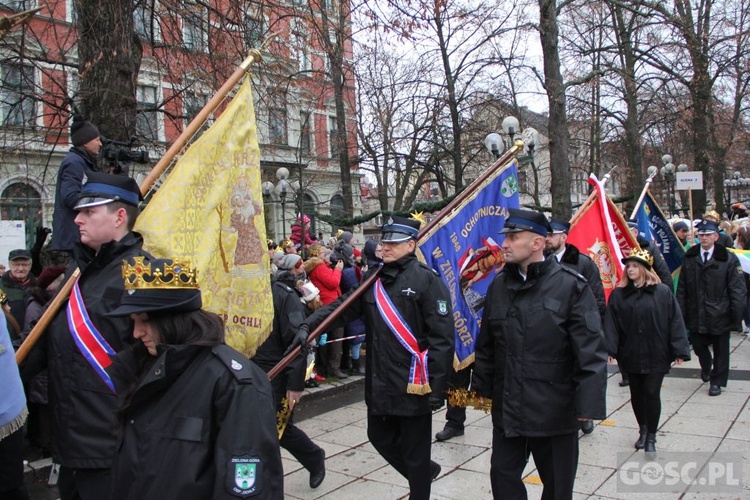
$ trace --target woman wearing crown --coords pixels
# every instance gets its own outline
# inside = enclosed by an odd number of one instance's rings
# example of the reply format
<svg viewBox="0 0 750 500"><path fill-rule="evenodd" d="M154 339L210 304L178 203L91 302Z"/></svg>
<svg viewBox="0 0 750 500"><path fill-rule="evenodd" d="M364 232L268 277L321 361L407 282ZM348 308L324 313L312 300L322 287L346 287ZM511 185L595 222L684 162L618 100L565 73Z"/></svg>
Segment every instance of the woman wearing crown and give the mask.
<svg viewBox="0 0 750 500"><path fill-rule="evenodd" d="M682 315L677 301L670 288L662 283L652 267L654 258L646 251L636 247L622 261L626 266L626 273L610 296L605 319L604 329L611 363L615 357L621 369L628 373L630 380L631 404L640 429L639 437L635 444L635 449L643 449L647 452L655 452L656 433L658 428L661 410L660 392L663 379L674 361L679 365L690 358L690 351Z"/></svg>
<svg viewBox="0 0 750 500"><path fill-rule="evenodd" d="M195 271L176 261L138 257L122 263L126 289L120 306L110 316L129 316L135 321L133 335L137 343L131 354L139 373L133 386L125 389L124 405L120 413L122 423L122 441L112 470L113 488L110 498L125 499L205 499L244 498L283 499L283 478L272 393L266 374L243 355L224 344L224 324L219 316L201 309L202 304Z"/></svg>

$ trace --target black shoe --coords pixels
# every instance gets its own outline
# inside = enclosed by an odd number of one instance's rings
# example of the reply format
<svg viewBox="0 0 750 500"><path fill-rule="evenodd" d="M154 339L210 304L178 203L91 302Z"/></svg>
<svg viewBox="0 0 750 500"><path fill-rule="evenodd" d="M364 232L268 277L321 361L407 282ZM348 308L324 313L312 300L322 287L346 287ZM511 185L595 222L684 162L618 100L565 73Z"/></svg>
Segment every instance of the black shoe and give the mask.
<svg viewBox="0 0 750 500"><path fill-rule="evenodd" d="M619 382L619 386L621 387L624 387L629 386L629 379L623 379Z"/></svg>
<svg viewBox="0 0 750 500"><path fill-rule="evenodd" d="M585 434L589 434L593 432L594 428L594 422L591 420L587 420L580 423L580 428L584 435Z"/></svg>
<svg viewBox="0 0 750 500"><path fill-rule="evenodd" d="M438 463L434 462L431 462L431 481L434 481L439 475L441 471L441 467Z"/></svg>
<svg viewBox="0 0 750 500"><path fill-rule="evenodd" d="M710 378L710 373L708 372L701 371L701 380L704 382L709 382Z"/></svg>
<svg viewBox="0 0 750 500"><path fill-rule="evenodd" d="M720 386L716 385L711 385L709 389L708 394L710 396L717 396L721 394L721 390Z"/></svg>
<svg viewBox="0 0 750 500"><path fill-rule="evenodd" d="M309 483L310 488L315 489L319 487L322 483L324 479L326 474L325 463L325 452L321 449L322 458L321 463L318 469L314 471L310 472L310 476Z"/></svg>
<svg viewBox="0 0 750 500"><path fill-rule="evenodd" d="M316 388L320 386L320 384L312 378L311 379L307 379L304 384L306 388Z"/></svg>
<svg viewBox="0 0 750 500"><path fill-rule="evenodd" d="M646 437L645 445L643 450L647 453L655 453L656 451L655 445L656 439L656 434L654 433L648 433Z"/></svg>
<svg viewBox="0 0 750 500"><path fill-rule="evenodd" d="M437 433L435 437L439 441L445 441L455 437L464 435L464 429L459 429L447 426L443 430Z"/></svg>
<svg viewBox="0 0 750 500"><path fill-rule="evenodd" d="M353 359L352 362L352 367L350 373L351 376L363 376L365 375L365 371L361 364L361 363L360 359Z"/></svg>
<svg viewBox="0 0 750 500"><path fill-rule="evenodd" d="M647 436L647 426L640 426L640 432L638 440L636 441L634 446L635 446L636 451L644 448Z"/></svg>

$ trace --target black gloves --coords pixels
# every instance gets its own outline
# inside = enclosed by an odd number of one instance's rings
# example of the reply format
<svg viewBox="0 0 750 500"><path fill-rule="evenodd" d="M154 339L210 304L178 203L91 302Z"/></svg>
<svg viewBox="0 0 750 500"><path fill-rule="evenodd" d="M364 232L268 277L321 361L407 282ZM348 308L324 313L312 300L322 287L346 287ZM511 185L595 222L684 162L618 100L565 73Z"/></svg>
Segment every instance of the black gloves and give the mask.
<svg viewBox="0 0 750 500"><path fill-rule="evenodd" d="M442 408L445 404L445 400L444 399L433 396L429 396L429 401L430 407L433 412L438 410Z"/></svg>
<svg viewBox="0 0 750 500"><path fill-rule="evenodd" d="M284 353L284 356L288 355L291 352L297 347L304 348L307 343L307 341L309 334L309 327L303 323L299 328L299 329L294 338Z"/></svg>

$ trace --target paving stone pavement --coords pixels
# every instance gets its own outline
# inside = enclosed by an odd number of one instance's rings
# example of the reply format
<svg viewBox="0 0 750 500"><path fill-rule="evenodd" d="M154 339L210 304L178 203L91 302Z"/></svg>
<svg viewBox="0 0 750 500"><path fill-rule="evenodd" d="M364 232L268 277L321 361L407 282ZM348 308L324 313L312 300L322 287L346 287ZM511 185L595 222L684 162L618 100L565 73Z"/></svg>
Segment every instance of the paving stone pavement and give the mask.
<svg viewBox="0 0 750 500"><path fill-rule="evenodd" d="M638 429L630 404L629 388L618 386L620 375L611 366L607 392L607 419L597 423L592 434L580 436L580 457L574 492L574 499L729 499L750 498L750 339L740 334L732 334L731 376L728 386L719 397L708 397L708 384L700 382L697 358L671 370L662 387L662 416L657 437L657 463L660 452L707 452L697 463L702 468L715 453L731 452L741 457L741 489L733 492L694 492L689 484L680 482L664 493L622 491L623 466L636 459L644 459L645 453L633 449ZM288 453L282 450L285 473L285 497L292 499L332 499L383 500L408 498L408 483L380 457L367 440L365 402L359 401L303 420L297 425L326 451L327 477L319 489L313 490L308 487L309 475ZM491 417L478 410L468 409L465 435L443 442L433 442L432 458L442 465L441 475L433 482L431 498L438 500L486 499L492 497L489 476L492 432ZM530 499L540 499L543 488L532 458L524 471L524 479ZM444 427L445 409L433 415L433 435ZM324 385L315 392L324 392L332 390Z"/></svg>

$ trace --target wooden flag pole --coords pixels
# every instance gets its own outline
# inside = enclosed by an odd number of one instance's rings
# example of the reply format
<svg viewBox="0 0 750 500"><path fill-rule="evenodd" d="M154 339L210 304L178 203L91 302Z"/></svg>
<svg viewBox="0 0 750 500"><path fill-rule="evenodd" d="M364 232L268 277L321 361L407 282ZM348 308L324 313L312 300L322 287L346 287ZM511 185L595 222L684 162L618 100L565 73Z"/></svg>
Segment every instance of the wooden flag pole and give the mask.
<svg viewBox="0 0 750 500"><path fill-rule="evenodd" d="M632 219L636 216L637 212L647 193L654 178L657 173L656 170L653 174L648 177L644 187L630 216L630 219Z"/></svg>
<svg viewBox="0 0 750 500"><path fill-rule="evenodd" d="M270 35L264 42L260 49L250 49L249 54L212 98L195 117L175 141L164 156L159 160L139 186L141 193L145 195L151 188L156 181L170 165L175 157L185 146L190 139L206 121L211 113L217 108L246 73L251 64L262 61L260 52L274 35ZM69 295L75 281L80 274L80 270L76 269L61 287L52 302L19 348L16 352L16 360L18 364L22 362L34 346Z"/></svg>
<svg viewBox="0 0 750 500"><path fill-rule="evenodd" d="M494 174L497 169L511 160L517 151L522 150L524 146L523 141L516 140L513 146L495 161L493 165L458 195L447 205L428 223L420 230L417 241L423 239L441 220L452 212L475 190ZM366 292L376 279L378 272L376 271L363 282L333 311L319 325L307 338L307 345L328 329L335 319L343 313L349 306L353 302ZM292 361L301 353L301 347L297 346L268 372L269 379L273 379Z"/></svg>

